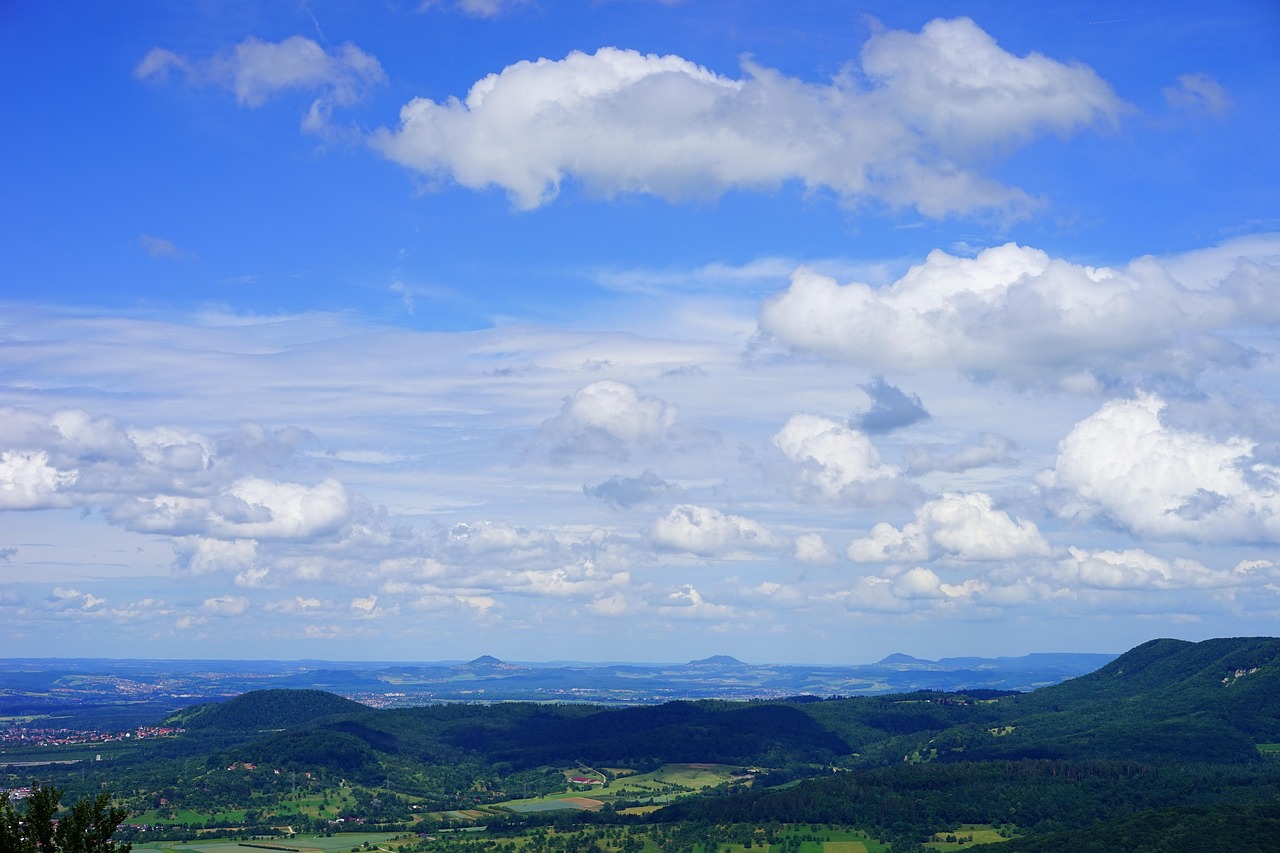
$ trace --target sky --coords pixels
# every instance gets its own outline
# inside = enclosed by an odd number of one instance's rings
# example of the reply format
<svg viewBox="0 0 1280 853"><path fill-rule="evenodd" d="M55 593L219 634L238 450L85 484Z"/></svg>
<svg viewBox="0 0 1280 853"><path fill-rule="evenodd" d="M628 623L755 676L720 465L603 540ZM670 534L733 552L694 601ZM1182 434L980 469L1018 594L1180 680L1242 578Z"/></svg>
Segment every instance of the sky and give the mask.
<svg viewBox="0 0 1280 853"><path fill-rule="evenodd" d="M0 4L0 200L0 647L4 656L436 661L490 654L512 661L682 661L723 653L756 663L866 663L896 651L923 657L1123 651L1150 638L1276 635L1280 619L1280 12L1271 0L1103 3L569 0L311 0L181 3L140 0L122 4Z"/></svg>

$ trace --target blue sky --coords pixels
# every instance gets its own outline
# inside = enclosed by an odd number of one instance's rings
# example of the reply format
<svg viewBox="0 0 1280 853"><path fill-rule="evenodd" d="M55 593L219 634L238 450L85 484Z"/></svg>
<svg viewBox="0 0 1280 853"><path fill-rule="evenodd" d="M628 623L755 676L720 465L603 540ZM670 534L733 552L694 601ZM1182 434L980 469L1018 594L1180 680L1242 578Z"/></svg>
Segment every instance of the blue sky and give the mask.
<svg viewBox="0 0 1280 853"><path fill-rule="evenodd" d="M0 640L10 655L433 660L491 654L514 660L682 660L723 652L751 661L866 662L898 650L921 656L1122 650L1152 637L1275 634L1280 612L1279 302L1280 12L1269 1L1190 4L843 3L446 0L425 3L9 4L0 14L6 225L0 236Z"/></svg>

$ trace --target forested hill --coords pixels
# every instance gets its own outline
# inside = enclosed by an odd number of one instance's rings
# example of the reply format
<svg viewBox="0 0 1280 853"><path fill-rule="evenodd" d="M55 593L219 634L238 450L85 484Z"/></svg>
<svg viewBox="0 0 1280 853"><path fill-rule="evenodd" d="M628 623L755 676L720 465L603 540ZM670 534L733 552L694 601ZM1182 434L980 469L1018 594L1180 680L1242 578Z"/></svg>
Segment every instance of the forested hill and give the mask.
<svg viewBox="0 0 1280 853"><path fill-rule="evenodd" d="M1138 758L1146 760L1248 761L1257 759L1255 743L1280 739L1280 638L1223 638L1194 643L1167 639L1153 640L1130 651L1093 673L1003 701L1007 730L1002 736L966 743L965 759L1027 757L1056 758Z"/></svg>
<svg viewBox="0 0 1280 853"><path fill-rule="evenodd" d="M359 703L324 691L308 690L272 689L248 692L225 702L204 704L184 709L173 714L165 720L165 725L181 726L191 731L212 730L249 733L265 730L280 730L304 725L321 719L338 715L365 712L367 708Z"/></svg>
<svg viewBox="0 0 1280 853"><path fill-rule="evenodd" d="M378 775L396 763L430 758L441 763L476 761L522 769L579 761L626 766L655 766L666 763L703 762L743 765L788 766L802 764L827 765L852 751L848 743L799 708L783 704L704 701L620 709L578 705L539 705L528 703L503 703L491 705L446 705L348 714L279 732L225 751L219 759L290 766L307 762L323 767L340 760L342 772Z"/></svg>
<svg viewBox="0 0 1280 853"><path fill-rule="evenodd" d="M1271 826L1280 796L1280 767L1259 752L1258 744L1280 742L1280 639L1234 638L1192 643L1160 639L1137 647L1095 673L1027 694L978 703L954 694L905 696L818 703L811 707L854 732L857 723L848 710L876 708L890 720L899 711L899 735L864 742L860 759L846 766L855 772L828 773L786 788L760 788L739 797L680 801L654 815L661 820L847 823L874 828L884 836L918 839L919 826L1015 822L1024 833L1068 832L1110 819L1123 831L1158 836L1161 826L1187 832L1244 815L1252 826ZM1157 806L1188 807L1180 811L1135 817ZM1059 849L1017 844L1010 849Z"/></svg>
<svg viewBox="0 0 1280 853"><path fill-rule="evenodd" d="M1038 692L1056 702L1095 701L1103 698L1124 699L1145 696L1179 696L1192 703L1218 696L1223 687L1231 688L1234 696L1268 690L1272 686L1280 663L1280 639L1267 637L1211 639L1196 643L1172 639L1155 639L1134 648L1092 673L1078 677Z"/></svg>

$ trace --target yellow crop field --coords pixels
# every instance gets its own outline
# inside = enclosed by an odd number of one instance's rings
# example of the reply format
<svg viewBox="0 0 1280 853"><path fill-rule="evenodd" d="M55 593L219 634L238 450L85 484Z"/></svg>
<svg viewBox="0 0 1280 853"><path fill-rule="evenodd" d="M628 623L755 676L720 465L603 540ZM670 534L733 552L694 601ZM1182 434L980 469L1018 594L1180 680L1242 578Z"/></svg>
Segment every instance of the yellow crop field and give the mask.
<svg viewBox="0 0 1280 853"><path fill-rule="evenodd" d="M823 843L823 853L868 853L868 848L862 842L854 841L829 841Z"/></svg>

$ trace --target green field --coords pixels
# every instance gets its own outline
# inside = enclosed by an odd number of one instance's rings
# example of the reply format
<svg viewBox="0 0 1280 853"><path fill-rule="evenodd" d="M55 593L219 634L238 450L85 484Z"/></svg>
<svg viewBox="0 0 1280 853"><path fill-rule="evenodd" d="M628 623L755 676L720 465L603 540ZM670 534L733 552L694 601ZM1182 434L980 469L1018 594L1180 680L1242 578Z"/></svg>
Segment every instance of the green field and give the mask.
<svg viewBox="0 0 1280 853"><path fill-rule="evenodd" d="M573 790L564 791L539 797L515 799L496 804L500 808L509 808L517 812L553 808L561 800L583 797L608 802L623 800L665 802L669 799L719 785L734 779L734 773L743 769L735 766L710 764L670 764L648 773L634 774L612 779L607 786L573 786Z"/></svg>
<svg viewBox="0 0 1280 853"><path fill-rule="evenodd" d="M941 851L964 850L976 844L985 844L1002 842L1010 839L1006 836L1002 836L997 828L989 825L971 824L964 824L957 828L936 833L933 840L923 845L929 849ZM949 836L966 839L964 843L944 841Z"/></svg>
<svg viewBox="0 0 1280 853"><path fill-rule="evenodd" d="M348 851L354 847L362 847L366 841L373 847L385 843L399 836L386 833L344 833L330 837L314 835L267 839L259 842L247 842L282 847L295 848L306 853L335 853L339 851ZM133 845L135 851L156 851L160 853L264 853L263 848L242 846L241 842L226 838L218 838L205 841L179 842L140 842Z"/></svg>
<svg viewBox="0 0 1280 853"><path fill-rule="evenodd" d="M418 844L418 836L383 833L339 833L332 836L312 835L267 838L245 841L224 837L188 842L137 842L133 850L157 853L261 853L269 848L297 850L301 853L345 853L356 850L366 853L394 851L407 844ZM782 829L779 838L799 836L805 838L800 847L801 853L886 853L884 845L859 832L833 827L815 827L806 825ZM536 834L525 833L510 837L490 838L483 833L472 838L469 833L451 833L447 831L439 835L440 842L449 845L478 845L475 850L492 849L513 853L523 850L536 840ZM697 847L704 853L769 853L771 845L759 842L747 848L744 844L725 842L707 848ZM644 842L641 853L659 853L660 848L651 836L642 831L636 836ZM578 834L578 830L542 832L543 837L549 835L570 837ZM607 850L621 845L621 835L603 841ZM583 830L590 837L600 838L591 830Z"/></svg>
<svg viewBox="0 0 1280 853"><path fill-rule="evenodd" d="M279 800L269 811L274 823L289 824L292 818L299 817L336 819L345 804L343 788L332 788L326 791L286 797ZM186 809L171 810L154 808L132 815L129 822L141 824L180 824L200 826L215 818L221 820L244 821L246 809L211 812L199 812Z"/></svg>

